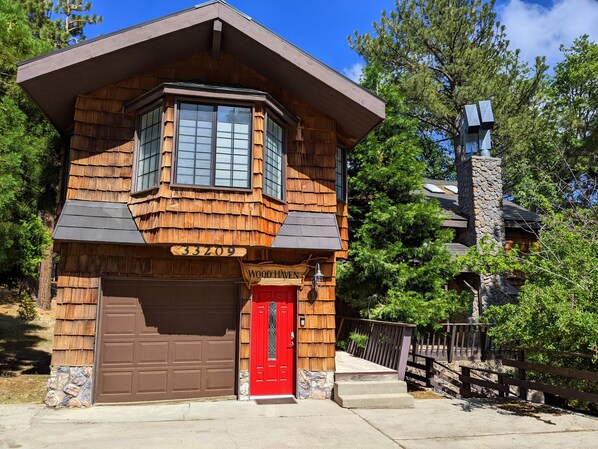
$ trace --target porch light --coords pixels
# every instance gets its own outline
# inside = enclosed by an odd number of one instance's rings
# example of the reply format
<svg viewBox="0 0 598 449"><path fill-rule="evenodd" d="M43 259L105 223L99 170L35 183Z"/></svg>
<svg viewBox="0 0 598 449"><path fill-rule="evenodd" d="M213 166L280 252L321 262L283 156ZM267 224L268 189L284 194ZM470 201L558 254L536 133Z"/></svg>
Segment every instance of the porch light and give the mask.
<svg viewBox="0 0 598 449"><path fill-rule="evenodd" d="M317 263L316 266L315 273L313 277L312 284L315 290L316 289L317 289L324 279L324 276L321 271L319 263Z"/></svg>

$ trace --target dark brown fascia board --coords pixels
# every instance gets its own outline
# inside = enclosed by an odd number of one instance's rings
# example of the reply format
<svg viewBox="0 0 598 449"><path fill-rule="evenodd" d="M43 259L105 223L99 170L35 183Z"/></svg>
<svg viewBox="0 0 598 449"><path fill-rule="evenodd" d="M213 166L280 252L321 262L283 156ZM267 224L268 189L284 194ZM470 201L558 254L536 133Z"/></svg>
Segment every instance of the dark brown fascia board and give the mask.
<svg viewBox="0 0 598 449"><path fill-rule="evenodd" d="M232 7L217 0L196 7L104 36L61 50L20 63L17 75L17 81L26 91L31 82L40 77L66 70L77 70L77 65L82 65L96 58L139 45L168 34L175 33L218 19L234 28L247 37L257 43L256 49L263 48L292 64L296 69L309 75L314 83L321 83L350 100L350 109L356 109L354 113L359 113L360 108L369 118L368 131L379 125L385 117L385 102L374 94L335 71ZM59 124L58 117L49 117L53 123ZM365 128L357 138L362 139L365 135ZM63 129L66 124L68 118L61 121ZM41 105L46 115L51 116L45 107ZM110 79L105 84L117 81Z"/></svg>
<svg viewBox="0 0 598 449"><path fill-rule="evenodd" d="M247 91L243 89L237 89L228 87L220 89L216 86L182 86L175 83L165 83L149 91L139 97L128 102L125 107L125 112L134 112L158 100L167 94L179 96L195 97L213 100L223 100L249 102L256 103L256 102L265 103L267 107L291 125L297 127L300 121L299 118L290 112L274 99L267 92L251 91Z"/></svg>

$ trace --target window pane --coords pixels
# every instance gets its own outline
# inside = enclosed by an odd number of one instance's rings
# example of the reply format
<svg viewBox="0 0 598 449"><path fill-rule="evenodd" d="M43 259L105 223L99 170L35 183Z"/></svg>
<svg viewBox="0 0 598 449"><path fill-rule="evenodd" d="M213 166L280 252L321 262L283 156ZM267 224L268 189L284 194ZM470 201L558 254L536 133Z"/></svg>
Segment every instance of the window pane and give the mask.
<svg viewBox="0 0 598 449"><path fill-rule="evenodd" d="M246 107L204 105L191 103L180 103L179 108L177 128L177 141L176 182L196 185L234 187L248 188L250 183L249 168L250 164L251 122L252 118L251 109Z"/></svg>
<svg viewBox="0 0 598 449"><path fill-rule="evenodd" d="M276 308L276 302L269 302L269 315L268 338L268 359L276 359Z"/></svg>
<svg viewBox="0 0 598 449"><path fill-rule="evenodd" d="M265 165L265 174L264 193L282 200L283 194L282 184L283 182L283 131L282 127L272 120L268 120L266 138Z"/></svg>
<svg viewBox="0 0 598 449"><path fill-rule="evenodd" d="M178 144L178 151L176 165L176 183L209 186L211 182L212 140L214 113L214 106L189 103L179 103L179 116L177 128Z"/></svg>
<svg viewBox="0 0 598 449"><path fill-rule="evenodd" d="M216 147L216 158L217 156L215 186L238 187L245 188L249 187L249 169L251 108L228 106L218 106L218 117ZM248 163L243 166L237 165L233 166L233 161L239 157L243 158Z"/></svg>
<svg viewBox="0 0 598 449"><path fill-rule="evenodd" d="M138 152L136 190L145 190L151 188L156 187L158 183L159 163L158 165L161 143L161 137L160 133L161 129L162 107L160 106L142 115L139 122L140 126L138 130L139 147Z"/></svg>

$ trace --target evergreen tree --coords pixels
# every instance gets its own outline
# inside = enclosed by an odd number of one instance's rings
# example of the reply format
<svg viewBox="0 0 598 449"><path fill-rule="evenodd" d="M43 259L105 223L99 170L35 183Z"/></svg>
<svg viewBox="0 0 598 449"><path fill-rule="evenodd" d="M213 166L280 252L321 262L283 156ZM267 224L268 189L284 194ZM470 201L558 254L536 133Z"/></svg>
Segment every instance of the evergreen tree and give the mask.
<svg viewBox="0 0 598 449"><path fill-rule="evenodd" d="M421 192L425 165L421 158L422 139L418 137L414 121L404 117L404 104L394 84L376 66L368 65L362 84L375 92L387 101L387 120L349 154L349 201L351 240L348 262L340 263L338 269L338 296L361 311L366 317L415 323L421 326L435 326L460 309L461 303L455 292L445 290L444 285L459 272L443 244L452 240L452 231L442 228L443 218L437 203L426 200Z"/></svg>
<svg viewBox="0 0 598 449"><path fill-rule="evenodd" d="M53 2L44 0L0 0L0 183L3 187L0 193L0 282L18 284L26 288L32 295L39 291L40 305L48 309L50 305L50 279L52 265L49 234L52 229L46 229L44 223L52 223L55 209L60 153L63 149L63 141L36 106L32 104L16 83L16 67L18 62L50 51L67 43L71 38L84 39L83 30L85 25L96 22L102 18L75 13L91 9L90 3L59 1L55 8ZM36 288L34 280L37 276L37 266L41 263L46 279Z"/></svg>
<svg viewBox="0 0 598 449"><path fill-rule="evenodd" d="M510 159L515 161L526 152L529 139L541 128L537 120L539 103L538 93L543 87L545 67L543 59L538 58L533 72L519 58L518 51L510 51L505 29L496 19L493 0L396 0L396 11L383 12L379 23L374 23L374 34L354 34L349 43L368 63L380 66L397 86L406 101L406 114L417 120L420 131L440 141L454 151L457 164L465 159L465 150L461 143L460 115L464 105L487 99L492 101L497 126L493 132L495 155L503 154L506 159L505 167L509 167Z"/></svg>

